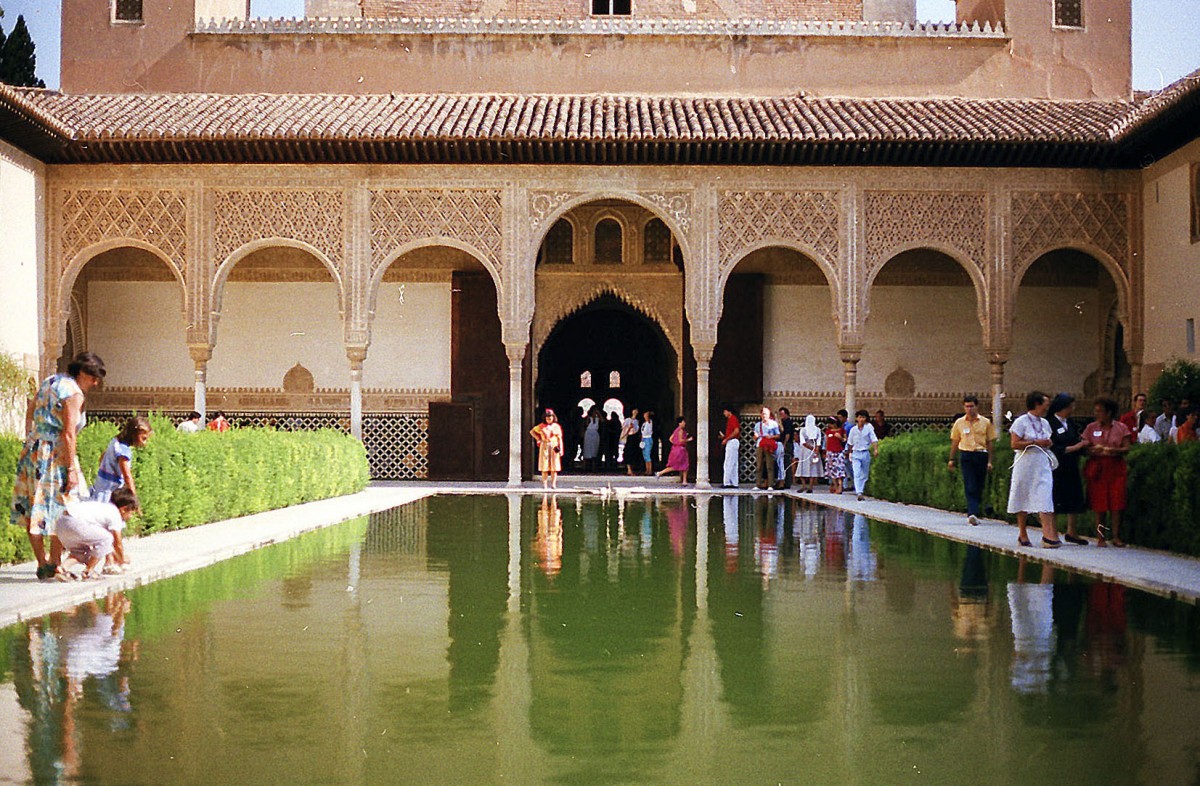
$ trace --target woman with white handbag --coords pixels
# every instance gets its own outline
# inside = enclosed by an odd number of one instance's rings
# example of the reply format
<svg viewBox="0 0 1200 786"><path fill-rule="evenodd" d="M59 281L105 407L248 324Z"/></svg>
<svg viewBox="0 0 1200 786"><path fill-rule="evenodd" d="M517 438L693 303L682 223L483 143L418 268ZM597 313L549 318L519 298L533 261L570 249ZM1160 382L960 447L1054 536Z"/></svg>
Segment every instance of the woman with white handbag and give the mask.
<svg viewBox="0 0 1200 786"><path fill-rule="evenodd" d="M1039 517L1042 530L1042 546L1047 549L1062 546L1055 526L1053 492L1053 471L1059 465L1052 451L1052 433L1050 423L1045 419L1050 403L1049 395L1035 390L1026 397L1027 412L1015 420L1010 429L1011 443L1015 454L1007 512L1017 514L1019 533L1018 543L1022 546L1031 546L1027 532L1027 517L1031 512Z"/></svg>

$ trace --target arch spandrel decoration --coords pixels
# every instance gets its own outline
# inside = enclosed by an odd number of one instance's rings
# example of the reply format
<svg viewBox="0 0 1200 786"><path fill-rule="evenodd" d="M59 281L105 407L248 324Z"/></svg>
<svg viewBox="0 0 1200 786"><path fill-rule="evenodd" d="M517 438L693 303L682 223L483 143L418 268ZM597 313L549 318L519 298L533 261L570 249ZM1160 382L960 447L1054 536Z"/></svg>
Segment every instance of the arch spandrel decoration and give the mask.
<svg viewBox="0 0 1200 786"><path fill-rule="evenodd" d="M187 226L188 198L184 190L160 188L136 189L101 189L81 188L60 190L57 238L59 245L56 263L60 276L84 249L115 238L136 239L156 248L167 258L181 279L187 279L188 230Z"/></svg>
<svg viewBox="0 0 1200 786"><path fill-rule="evenodd" d="M502 275L503 223L502 193L500 189L390 189L372 190L370 194L370 225L372 274L377 273L380 266L389 264L397 249L426 238L454 238L484 254L490 264L499 289Z"/></svg>
<svg viewBox="0 0 1200 786"><path fill-rule="evenodd" d="M868 191L864 193L865 248L864 280L869 282L884 264L902 250L924 246L956 250L955 256L970 261L985 278L987 267L988 207L986 194L979 192Z"/></svg>
<svg viewBox="0 0 1200 786"><path fill-rule="evenodd" d="M341 280L347 280L343 194L341 189L298 188L294 189L262 189L214 190L212 197L214 228L213 240L215 262L220 266L235 252L252 242L274 237L302 242L320 251L335 267Z"/></svg>
<svg viewBox="0 0 1200 786"><path fill-rule="evenodd" d="M1011 199L1013 271L1015 282L1019 282L1025 271L1034 261L1048 251L1065 247L1076 247L1081 243L1101 250L1116 263L1127 280L1131 277L1131 228L1132 208L1130 194L1124 193L1013 192Z"/></svg>
<svg viewBox="0 0 1200 786"><path fill-rule="evenodd" d="M835 191L724 191L718 197L718 241L719 261L718 278L723 281L733 267L752 249L762 247L765 242L777 240L810 248L822 258L818 262L828 272L837 270L841 257L841 221L840 194Z"/></svg>
<svg viewBox="0 0 1200 786"><path fill-rule="evenodd" d="M527 209L529 240L535 253L553 223L570 210L583 204L605 199L625 200L642 206L664 221L683 247L686 255L691 247L690 241L693 195L688 191L633 191L600 189L590 192L563 190L534 190L529 192Z"/></svg>

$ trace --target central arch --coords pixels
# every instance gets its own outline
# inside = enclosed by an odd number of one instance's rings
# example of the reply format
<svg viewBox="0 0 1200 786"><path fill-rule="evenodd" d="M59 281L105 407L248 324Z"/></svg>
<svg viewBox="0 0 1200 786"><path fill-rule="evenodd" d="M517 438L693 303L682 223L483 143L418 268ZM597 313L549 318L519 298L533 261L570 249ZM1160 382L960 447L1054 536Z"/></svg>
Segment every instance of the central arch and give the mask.
<svg viewBox="0 0 1200 786"><path fill-rule="evenodd" d="M658 438L665 436L676 415L680 393L678 381L679 358L662 328L658 323L612 294L603 294L558 322L542 345L537 358L538 371L534 391L538 414L546 407L553 408L562 422L566 439L564 470L568 471L582 438L580 400L591 399L601 408L610 398L619 401L627 414L632 407L655 410Z"/></svg>

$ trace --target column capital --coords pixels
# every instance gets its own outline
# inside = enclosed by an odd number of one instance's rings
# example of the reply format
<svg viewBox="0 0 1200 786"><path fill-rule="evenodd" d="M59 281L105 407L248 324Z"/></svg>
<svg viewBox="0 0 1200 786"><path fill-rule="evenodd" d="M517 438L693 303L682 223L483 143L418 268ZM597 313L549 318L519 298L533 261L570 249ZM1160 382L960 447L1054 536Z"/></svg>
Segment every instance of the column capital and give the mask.
<svg viewBox="0 0 1200 786"><path fill-rule="evenodd" d="M346 344L345 349L346 355L351 365L351 369L357 371L361 371L369 346L361 344Z"/></svg>
<svg viewBox="0 0 1200 786"><path fill-rule="evenodd" d="M695 360L698 367L702 365L707 368L711 363L715 349L715 343L692 341L692 348Z"/></svg>
<svg viewBox="0 0 1200 786"><path fill-rule="evenodd" d="M1012 350L1008 347L990 347L985 349L989 364L994 365L1003 365L1009 360Z"/></svg>
<svg viewBox="0 0 1200 786"><path fill-rule="evenodd" d="M861 360L863 349L863 344L839 344L838 350L841 360L844 364L856 364Z"/></svg>
<svg viewBox="0 0 1200 786"><path fill-rule="evenodd" d="M212 345L205 343L201 344L190 344L188 348L190 356L198 369L203 369L212 356Z"/></svg>
<svg viewBox="0 0 1200 786"><path fill-rule="evenodd" d="M505 352L511 366L523 363L527 350L527 345L524 343L517 344L511 343L505 343Z"/></svg>

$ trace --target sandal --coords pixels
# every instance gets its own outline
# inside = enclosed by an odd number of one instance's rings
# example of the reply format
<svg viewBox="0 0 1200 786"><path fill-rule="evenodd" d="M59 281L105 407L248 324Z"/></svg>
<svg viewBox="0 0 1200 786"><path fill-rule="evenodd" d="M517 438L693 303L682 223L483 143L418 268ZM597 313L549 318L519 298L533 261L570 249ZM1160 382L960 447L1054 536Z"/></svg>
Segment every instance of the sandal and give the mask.
<svg viewBox="0 0 1200 786"><path fill-rule="evenodd" d="M1067 542L1076 545L1084 546L1088 545L1088 541L1085 539L1076 535L1066 534L1062 537Z"/></svg>
<svg viewBox="0 0 1200 786"><path fill-rule="evenodd" d="M1031 547L1031 541L1026 538L1021 538L1019 535L1018 540L1019 546L1026 547Z"/></svg>
<svg viewBox="0 0 1200 786"><path fill-rule="evenodd" d="M1059 540L1050 540L1043 537L1041 540L1041 544L1042 548L1049 549L1054 549L1058 548L1062 546L1062 542Z"/></svg>

